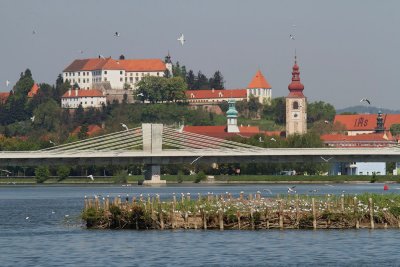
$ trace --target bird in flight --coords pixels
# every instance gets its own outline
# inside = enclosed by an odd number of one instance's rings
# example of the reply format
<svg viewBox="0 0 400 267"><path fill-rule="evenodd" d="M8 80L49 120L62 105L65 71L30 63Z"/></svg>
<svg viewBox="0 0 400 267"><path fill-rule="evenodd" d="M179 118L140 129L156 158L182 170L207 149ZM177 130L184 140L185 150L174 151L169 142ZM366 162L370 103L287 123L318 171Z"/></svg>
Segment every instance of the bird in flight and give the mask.
<svg viewBox="0 0 400 267"><path fill-rule="evenodd" d="M92 174L88 175L87 178L90 178L93 182L94 180L94 178Z"/></svg>
<svg viewBox="0 0 400 267"><path fill-rule="evenodd" d="M127 127L128 126L123 123L120 123L123 128L127 131L130 129Z"/></svg>
<svg viewBox="0 0 400 267"><path fill-rule="evenodd" d="M183 46L186 40L184 39L184 35L182 32L180 36L177 40L181 43L182 47Z"/></svg>
<svg viewBox="0 0 400 267"><path fill-rule="evenodd" d="M295 40L295 36L291 34L290 33L290 38L291 40Z"/></svg>
<svg viewBox="0 0 400 267"><path fill-rule="evenodd" d="M8 87L10 83L10 81L8 80L6 80L6 86Z"/></svg>
<svg viewBox="0 0 400 267"><path fill-rule="evenodd" d="M325 158L321 156L319 157L324 160L326 162L327 162L333 158L334 157L326 158Z"/></svg>
<svg viewBox="0 0 400 267"><path fill-rule="evenodd" d="M270 140L276 142L277 140L276 139L272 137Z"/></svg>
<svg viewBox="0 0 400 267"><path fill-rule="evenodd" d="M51 140L49 140L49 143L53 145L55 145L55 143Z"/></svg>
<svg viewBox="0 0 400 267"><path fill-rule="evenodd" d="M115 32L114 36L116 37L120 37L120 33L119 32Z"/></svg>
<svg viewBox="0 0 400 267"><path fill-rule="evenodd" d="M296 193L296 190L294 188L297 186L291 186L293 187L288 187L288 194L292 193Z"/></svg>
<svg viewBox="0 0 400 267"><path fill-rule="evenodd" d="M365 98L364 98L359 101L361 102L368 102L366 103L371 104L369 100Z"/></svg>
<svg viewBox="0 0 400 267"><path fill-rule="evenodd" d="M200 156L198 157L190 163L191 165L204 156Z"/></svg>
<svg viewBox="0 0 400 267"><path fill-rule="evenodd" d="M266 191L272 195L273 195L272 191L270 189L266 188L267 189L263 189L263 191Z"/></svg>
<svg viewBox="0 0 400 267"><path fill-rule="evenodd" d="M30 118L33 123L35 119L35 116L33 116Z"/></svg>

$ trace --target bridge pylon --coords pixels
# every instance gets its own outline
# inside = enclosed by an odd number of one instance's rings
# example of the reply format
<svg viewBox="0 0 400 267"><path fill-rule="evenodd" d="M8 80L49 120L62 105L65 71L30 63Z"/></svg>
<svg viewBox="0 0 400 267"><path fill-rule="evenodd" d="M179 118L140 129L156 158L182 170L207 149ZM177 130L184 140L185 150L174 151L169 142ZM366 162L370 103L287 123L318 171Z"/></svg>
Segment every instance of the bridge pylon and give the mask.
<svg viewBox="0 0 400 267"><path fill-rule="evenodd" d="M142 126L143 148L143 152L154 153L158 153L162 151L162 146L163 142L162 138L163 134L163 124L159 124L144 123ZM155 185L166 184L166 180L161 180L161 167L159 162L157 162L157 158L153 157L151 163L145 165L144 180L143 185Z"/></svg>

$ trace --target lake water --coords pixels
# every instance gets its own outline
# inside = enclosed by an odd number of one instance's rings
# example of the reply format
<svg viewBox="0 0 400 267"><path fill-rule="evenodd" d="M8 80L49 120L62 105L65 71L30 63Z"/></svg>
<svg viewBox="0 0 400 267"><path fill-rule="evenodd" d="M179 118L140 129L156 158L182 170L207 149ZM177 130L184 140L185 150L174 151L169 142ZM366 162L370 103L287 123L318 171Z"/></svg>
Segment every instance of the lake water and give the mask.
<svg viewBox="0 0 400 267"><path fill-rule="evenodd" d="M242 191L249 193L260 191L267 197L270 189L273 194L286 194L288 185L261 185L207 186L192 186L142 187L100 186L10 186L0 187L0 266L227 266L387 266L400 266L400 258L398 248L400 237L400 230L394 229L386 230L281 230L243 231L188 230L162 231L107 230L86 230L79 217L83 204L83 196L103 195L118 196L159 193L162 198L171 198L173 192L178 194L190 192L194 197L199 193L206 194L210 192L217 194L228 192L238 195ZM309 194L314 189L318 190L316 194L340 194L344 193L359 194L365 192L385 193L382 184L363 184L359 185L296 185L299 194ZM400 193L400 185L391 185L389 193Z"/></svg>

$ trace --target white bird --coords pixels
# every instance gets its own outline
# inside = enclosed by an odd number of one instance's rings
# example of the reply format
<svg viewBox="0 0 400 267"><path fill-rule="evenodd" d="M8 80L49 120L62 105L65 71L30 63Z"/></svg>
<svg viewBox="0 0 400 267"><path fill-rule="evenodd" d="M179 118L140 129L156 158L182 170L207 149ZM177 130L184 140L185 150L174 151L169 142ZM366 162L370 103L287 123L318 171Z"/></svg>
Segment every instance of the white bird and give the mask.
<svg viewBox="0 0 400 267"><path fill-rule="evenodd" d="M177 40L181 43L182 47L183 46L186 40L184 39L184 35L182 32L180 36Z"/></svg>
<svg viewBox="0 0 400 267"><path fill-rule="evenodd" d="M125 128L126 131L130 130L128 129L130 128L126 127L128 126L123 123L120 123L123 128Z"/></svg>
<svg viewBox="0 0 400 267"><path fill-rule="evenodd" d="M11 174L11 171L5 170L3 169L0 171L5 172Z"/></svg>
<svg viewBox="0 0 400 267"><path fill-rule="evenodd" d="M94 180L94 178L92 174L88 175L87 178L90 178L93 182Z"/></svg>
<svg viewBox="0 0 400 267"><path fill-rule="evenodd" d="M56 144L51 140L49 140L49 144L50 143L54 145Z"/></svg>
<svg viewBox="0 0 400 267"><path fill-rule="evenodd" d="M270 140L276 142L277 140L276 139L272 137Z"/></svg>
<svg viewBox="0 0 400 267"><path fill-rule="evenodd" d="M326 158L325 158L321 156L319 157L324 160L326 162L327 162L333 158L334 157Z"/></svg>
<svg viewBox="0 0 400 267"><path fill-rule="evenodd" d="M291 34L290 33L290 38L291 40L295 40L295 36Z"/></svg>
<svg viewBox="0 0 400 267"><path fill-rule="evenodd" d="M55 214L55 211L50 212L53 214Z"/></svg>
<svg viewBox="0 0 400 267"><path fill-rule="evenodd" d="M370 101L368 99L364 98L359 101L361 102L368 102L366 103L370 104Z"/></svg>
<svg viewBox="0 0 400 267"><path fill-rule="evenodd" d="M33 123L35 119L35 116L33 116L30 118Z"/></svg>
<svg viewBox="0 0 400 267"><path fill-rule="evenodd" d="M204 156L200 156L198 157L189 164L192 164L196 162L196 161L203 157Z"/></svg>
<svg viewBox="0 0 400 267"><path fill-rule="evenodd" d="M267 191L268 192L272 195L273 195L272 191L269 189L263 189L263 191Z"/></svg>
<svg viewBox="0 0 400 267"><path fill-rule="evenodd" d="M120 37L120 33L119 32L115 32L114 36L116 37Z"/></svg>
<svg viewBox="0 0 400 267"><path fill-rule="evenodd" d="M6 86L8 87L10 83L10 81L8 80L6 80Z"/></svg>
<svg viewBox="0 0 400 267"><path fill-rule="evenodd" d="M259 138L259 142L264 142L262 139L261 135Z"/></svg>
<svg viewBox="0 0 400 267"><path fill-rule="evenodd" d="M324 120L325 125L326 124L329 124L329 121L328 120Z"/></svg>
<svg viewBox="0 0 400 267"><path fill-rule="evenodd" d="M288 187L288 191L289 195L291 193L296 193L296 190L293 189L297 186L291 186L293 187Z"/></svg>
<svg viewBox="0 0 400 267"><path fill-rule="evenodd" d="M27 217L24 219L29 220L30 217Z"/></svg>
<svg viewBox="0 0 400 267"><path fill-rule="evenodd" d="M178 130L179 133L182 133L184 128L184 127L183 123L180 128Z"/></svg>
<svg viewBox="0 0 400 267"><path fill-rule="evenodd" d="M106 58L102 55L100 54L99 53L98 58L104 59Z"/></svg>

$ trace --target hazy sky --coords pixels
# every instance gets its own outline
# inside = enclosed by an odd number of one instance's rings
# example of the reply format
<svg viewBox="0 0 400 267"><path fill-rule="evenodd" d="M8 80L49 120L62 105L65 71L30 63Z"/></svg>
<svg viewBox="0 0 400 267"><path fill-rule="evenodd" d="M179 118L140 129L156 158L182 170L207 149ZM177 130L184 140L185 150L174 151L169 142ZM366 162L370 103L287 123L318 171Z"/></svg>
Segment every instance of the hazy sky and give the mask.
<svg viewBox="0 0 400 267"><path fill-rule="evenodd" d="M9 91L5 80L10 80L12 86L26 68L30 68L36 81L54 84L58 74L75 59L95 57L99 54L116 58L123 53L126 58L163 58L170 51L173 62L178 61L196 72L201 69L208 77L219 69L224 76L227 88L245 88L259 67L271 85L273 97L286 96L296 47L304 91L309 101L321 100L333 104L337 109L358 104L361 98L369 98L374 106L385 108L399 109L399 98L400 1L351 0L335 1L312 0L292 1L279 0L273 1L258 1L206 0L198 1L180 0L156 1L53 0L0 0L0 91ZM182 48L177 39L181 32L185 34L186 43ZM121 32L120 39L113 36L115 31ZM290 40L289 34L295 34L296 40Z"/></svg>

